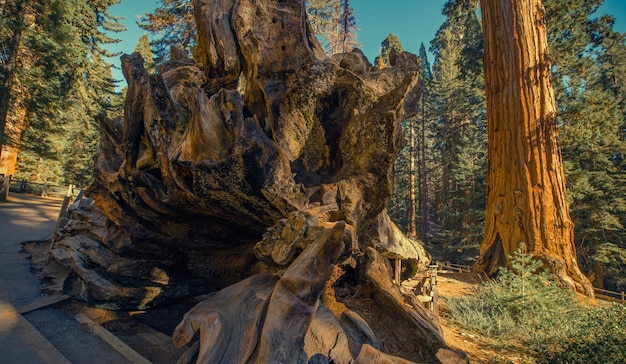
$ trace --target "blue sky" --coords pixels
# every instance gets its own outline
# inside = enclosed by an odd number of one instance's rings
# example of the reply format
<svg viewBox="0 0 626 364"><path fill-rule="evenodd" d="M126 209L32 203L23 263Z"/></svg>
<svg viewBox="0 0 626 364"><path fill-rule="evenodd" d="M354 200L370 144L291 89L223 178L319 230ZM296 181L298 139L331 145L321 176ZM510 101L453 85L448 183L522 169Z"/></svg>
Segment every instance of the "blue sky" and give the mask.
<svg viewBox="0 0 626 364"><path fill-rule="evenodd" d="M358 39L362 45L362 49L371 62L378 54L380 44L390 32L397 35L407 51L417 53L422 42L428 47L436 32L444 20L441 10L446 0L387 0L383 2L368 0L352 0L351 5L354 9L359 29ZM106 48L125 53L132 53L134 48L143 32L136 24L137 19L146 12L152 11L158 2L154 0L122 0L121 4L113 6L110 10L111 15L120 16L126 18L122 21L126 26L128 31L115 35L122 41ZM612 14L616 19L615 29L622 32L626 32L626 0L606 0L598 14ZM122 79L121 71L114 70L114 78ZM119 58L109 60L119 67Z"/></svg>

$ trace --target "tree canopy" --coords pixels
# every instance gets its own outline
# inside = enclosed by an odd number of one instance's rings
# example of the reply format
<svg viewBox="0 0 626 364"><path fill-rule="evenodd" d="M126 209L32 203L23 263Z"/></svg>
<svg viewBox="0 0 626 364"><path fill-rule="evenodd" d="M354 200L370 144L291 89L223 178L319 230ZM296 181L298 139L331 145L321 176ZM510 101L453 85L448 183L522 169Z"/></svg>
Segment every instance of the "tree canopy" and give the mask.
<svg viewBox="0 0 626 364"><path fill-rule="evenodd" d="M2 44L6 44L2 58L0 77L2 77L0 119L4 144L21 152L21 162L23 174L41 159L67 166L77 163L84 169L88 169L90 154L94 151L98 133L93 118L96 114L109 112L114 96L114 84L109 70L110 65L103 61L102 55L111 56L100 46L116 41L104 33L121 31L123 28L116 18L108 14L107 10L116 0L87 1L83 0L62 1L58 0L6 0L0 24ZM53 174L56 180L70 181L73 173L63 168L42 168L42 172L56 170ZM78 135L80 129L85 143L91 145L82 151L75 139L67 139ZM27 177L47 179L53 176L43 177L42 173L30 173Z"/></svg>
<svg viewBox="0 0 626 364"><path fill-rule="evenodd" d="M151 41L152 50L154 54L156 64L161 64L168 60L171 47L176 47L186 52L191 55L193 46L195 45L196 27L194 16L194 9L192 0L159 0L157 7L151 12L146 12L143 17L139 20L138 25L147 32Z"/></svg>

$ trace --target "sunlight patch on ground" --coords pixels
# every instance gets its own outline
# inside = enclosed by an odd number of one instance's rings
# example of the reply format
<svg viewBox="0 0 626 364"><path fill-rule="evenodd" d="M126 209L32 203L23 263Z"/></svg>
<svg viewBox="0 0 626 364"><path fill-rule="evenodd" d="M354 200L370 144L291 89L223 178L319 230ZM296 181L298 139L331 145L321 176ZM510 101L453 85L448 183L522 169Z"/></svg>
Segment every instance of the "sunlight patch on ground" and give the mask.
<svg viewBox="0 0 626 364"><path fill-rule="evenodd" d="M19 316L17 310L10 304L4 301L0 301L0 335L4 336L4 335L8 333L17 326L19 320Z"/></svg>

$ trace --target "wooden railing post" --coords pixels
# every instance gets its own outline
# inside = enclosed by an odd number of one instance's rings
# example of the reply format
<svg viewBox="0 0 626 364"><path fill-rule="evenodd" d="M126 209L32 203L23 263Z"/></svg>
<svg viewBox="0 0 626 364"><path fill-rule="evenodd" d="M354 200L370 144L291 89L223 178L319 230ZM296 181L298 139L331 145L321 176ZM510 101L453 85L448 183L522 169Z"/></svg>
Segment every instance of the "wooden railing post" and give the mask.
<svg viewBox="0 0 626 364"><path fill-rule="evenodd" d="M401 286L401 259L395 259L394 279L395 280L397 285L400 286Z"/></svg>
<svg viewBox="0 0 626 364"><path fill-rule="evenodd" d="M61 226L61 224L67 213L72 196L73 190L73 184L69 184L67 191L61 206L56 224L51 240L50 248L46 257L45 265L47 265L49 260L50 254L54 247L57 235Z"/></svg>
<svg viewBox="0 0 626 364"><path fill-rule="evenodd" d="M436 263L434 264L429 265L431 277L432 293L432 297L431 308L432 312L436 315L438 315L438 287L437 276L438 266Z"/></svg>
<svg viewBox="0 0 626 364"><path fill-rule="evenodd" d="M10 187L10 183L12 176L13 175L4 175L4 177L2 180L2 185L0 185L0 200L5 201L7 200Z"/></svg>

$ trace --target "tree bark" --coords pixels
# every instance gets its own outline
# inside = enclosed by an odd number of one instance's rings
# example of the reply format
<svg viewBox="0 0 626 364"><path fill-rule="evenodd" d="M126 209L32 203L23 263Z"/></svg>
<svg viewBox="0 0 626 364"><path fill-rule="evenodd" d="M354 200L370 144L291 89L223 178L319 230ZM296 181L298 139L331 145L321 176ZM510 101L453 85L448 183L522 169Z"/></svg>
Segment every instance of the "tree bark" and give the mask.
<svg viewBox="0 0 626 364"><path fill-rule="evenodd" d="M5 133L8 116L8 112L13 84L15 71L17 63L18 52L21 41L22 32L24 28L27 11L27 0L18 0L16 3L16 20L17 25L13 30L8 50L7 59L2 71L3 80L0 89L0 156L2 152L2 146L5 142L6 138Z"/></svg>
<svg viewBox="0 0 626 364"><path fill-rule="evenodd" d="M542 260L564 284L582 293L593 295L592 285L578 267L574 242L574 225L571 219L566 197L565 178L560 149L557 139L555 98L550 79L550 64L548 52L544 9L540 0L481 0L481 10L484 32L485 70L488 128L488 195L484 238L474 270L495 275L499 267L509 265L509 257L523 242L532 255Z"/></svg>
<svg viewBox="0 0 626 364"><path fill-rule="evenodd" d="M416 207L415 184L415 133L414 120L412 117L409 121L409 159L409 186L408 197L409 201L408 212L408 222L407 237L414 239L417 237L416 220Z"/></svg>
<svg viewBox="0 0 626 364"><path fill-rule="evenodd" d="M424 99L425 95L422 95L422 112L420 136L420 178L421 182L420 191L420 197L419 199L421 215L420 233L421 239L426 239L428 231L428 214L427 203L428 195L426 163L425 148L426 139L425 134L426 124L425 101Z"/></svg>

